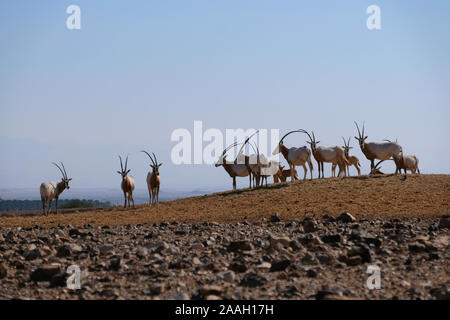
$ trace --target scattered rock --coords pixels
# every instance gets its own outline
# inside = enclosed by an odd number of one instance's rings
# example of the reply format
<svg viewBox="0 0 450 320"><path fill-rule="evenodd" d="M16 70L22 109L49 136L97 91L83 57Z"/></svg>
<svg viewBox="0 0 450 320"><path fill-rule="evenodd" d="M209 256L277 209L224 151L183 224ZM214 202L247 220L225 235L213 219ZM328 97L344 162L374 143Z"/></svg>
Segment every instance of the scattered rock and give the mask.
<svg viewBox="0 0 450 320"><path fill-rule="evenodd" d="M315 278L317 277L317 273L316 271L312 269L308 269L306 274L308 278L309 277L311 278Z"/></svg>
<svg viewBox="0 0 450 320"><path fill-rule="evenodd" d="M222 287L215 285L204 285L199 289L199 293L201 297L205 298L210 295L213 295L218 296L222 293L223 289Z"/></svg>
<svg viewBox="0 0 450 320"><path fill-rule="evenodd" d="M255 273L251 272L245 274L243 278L239 283L240 286L254 288L265 285L267 283L267 279L264 277Z"/></svg>
<svg viewBox="0 0 450 320"><path fill-rule="evenodd" d="M234 272L230 270L226 271L225 271L219 274L219 278L226 282L233 282L235 280L235 276L236 277Z"/></svg>
<svg viewBox="0 0 450 320"><path fill-rule="evenodd" d="M305 233L309 233L314 232L318 230L318 226L316 221L312 218L305 218L303 222L303 228Z"/></svg>
<svg viewBox="0 0 450 320"><path fill-rule="evenodd" d="M441 228L446 228L450 229L450 215L445 215L443 216L442 216L439 222L439 223L438 227Z"/></svg>
<svg viewBox="0 0 450 320"><path fill-rule="evenodd" d="M41 266L34 270L31 274L31 280L34 281L50 281L53 276L61 272L61 265L56 263L52 263L54 264L46 264Z"/></svg>
<svg viewBox="0 0 450 320"><path fill-rule="evenodd" d="M253 250L253 246L252 245L249 241L245 240L240 240L238 241L233 241L228 245L227 250L230 252L249 251Z"/></svg>
<svg viewBox="0 0 450 320"><path fill-rule="evenodd" d="M57 249L56 257L66 257L71 256L75 254L76 255L82 252L82 247L76 244L65 244L61 246Z"/></svg>
<svg viewBox="0 0 450 320"><path fill-rule="evenodd" d="M42 256L41 252L38 248L34 248L34 249L27 251L25 255L25 258L27 261L34 260L41 257Z"/></svg>
<svg viewBox="0 0 450 320"><path fill-rule="evenodd" d="M347 212L345 212L338 216L336 220L341 222L348 223L355 222L356 220L356 218L349 213Z"/></svg>
<svg viewBox="0 0 450 320"><path fill-rule="evenodd" d="M270 269L270 272L275 272L284 271L291 263L291 261L287 259L283 259L285 260L276 261L278 262L273 262Z"/></svg>
<svg viewBox="0 0 450 320"><path fill-rule="evenodd" d="M67 280L69 275L65 272L61 272L52 276L50 280L50 287L63 287L67 286Z"/></svg>
<svg viewBox="0 0 450 320"><path fill-rule="evenodd" d="M150 293L153 295L158 295L162 294L165 290L165 288L164 284L159 283L157 284L151 284L149 288Z"/></svg>
<svg viewBox="0 0 450 320"><path fill-rule="evenodd" d="M1 264L0 262L0 279L4 278L6 277L8 273L7 269L2 262Z"/></svg>
<svg viewBox="0 0 450 320"><path fill-rule="evenodd" d="M274 223L277 222L281 222L281 218L279 214L280 213L275 213L275 214L271 216L270 221L270 222Z"/></svg>
<svg viewBox="0 0 450 320"><path fill-rule="evenodd" d="M288 237L280 237L272 236L271 234L269 241L270 241L270 245L273 246L279 243L280 244L285 247L289 246L291 239Z"/></svg>
<svg viewBox="0 0 450 320"><path fill-rule="evenodd" d="M325 243L343 243L343 237L339 234L327 234L323 236L322 235L321 240Z"/></svg>

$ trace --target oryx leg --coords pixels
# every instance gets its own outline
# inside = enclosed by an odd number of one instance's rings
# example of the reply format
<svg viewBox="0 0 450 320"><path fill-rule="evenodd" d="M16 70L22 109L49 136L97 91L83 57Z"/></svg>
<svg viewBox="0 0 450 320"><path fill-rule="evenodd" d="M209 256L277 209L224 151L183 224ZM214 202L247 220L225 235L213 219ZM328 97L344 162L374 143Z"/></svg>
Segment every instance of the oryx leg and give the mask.
<svg viewBox="0 0 450 320"><path fill-rule="evenodd" d="M310 171L311 181L313 178L313 169L312 162L308 162L309 167Z"/></svg>
<svg viewBox="0 0 450 320"><path fill-rule="evenodd" d="M52 213L51 212L52 205L52 201L50 198L49 203L48 210L48 214Z"/></svg>
<svg viewBox="0 0 450 320"><path fill-rule="evenodd" d="M233 177L233 190L236 190L236 177Z"/></svg>
<svg viewBox="0 0 450 320"><path fill-rule="evenodd" d="M358 176L362 175L361 174L361 172L358 166L358 164L356 164L354 165L358 173Z"/></svg>
<svg viewBox="0 0 450 320"><path fill-rule="evenodd" d="M55 214L59 213L58 212L58 198L59 197L55 198Z"/></svg>
<svg viewBox="0 0 450 320"><path fill-rule="evenodd" d="M130 197L129 202L130 204L130 198L131 200L133 204L133 208L135 208L134 197L133 199L133 195L130 191L129 196Z"/></svg>
<svg viewBox="0 0 450 320"><path fill-rule="evenodd" d="M306 180L307 170L305 163L303 163L302 166L304 170L304 179L302 180Z"/></svg>
<svg viewBox="0 0 450 320"><path fill-rule="evenodd" d="M45 212L46 204L46 200L42 198L41 198L43 210L43 214L46 215L46 210Z"/></svg>

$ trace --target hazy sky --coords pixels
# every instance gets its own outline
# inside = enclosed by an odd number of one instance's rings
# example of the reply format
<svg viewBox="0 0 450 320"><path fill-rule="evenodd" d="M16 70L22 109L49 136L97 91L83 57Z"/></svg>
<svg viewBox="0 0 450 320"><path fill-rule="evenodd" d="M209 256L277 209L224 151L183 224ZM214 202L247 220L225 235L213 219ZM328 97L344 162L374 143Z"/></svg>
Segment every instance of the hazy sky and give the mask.
<svg viewBox="0 0 450 320"><path fill-rule="evenodd" d="M450 173L449 123L450 117L450 1L245 1L193 1L42 1L0 0L0 188L38 188L42 181L60 179L60 174L50 162L63 160L74 187L120 187L118 154L130 154L129 166L139 188L144 188L149 159L139 151L144 148L155 152L164 165L160 168L163 189L221 186L231 187L231 180L223 169L205 165L172 165L169 153L176 142L170 142L170 134L177 128L193 129L193 120L202 120L204 128L279 128L282 133L298 128L313 129L322 145L341 145L341 136L357 135L353 120L365 121L369 141L398 138L406 153L419 156L421 173ZM381 30L368 31L366 9L371 3L381 7ZM71 3L81 7L81 30L68 30L66 9ZM296 134L285 140L288 146L305 146L305 135ZM353 153L359 157L366 174L369 164L352 137ZM247 186L249 180L241 178L238 186ZM382 167L387 171L393 171L393 164ZM325 168L327 176L331 172L329 163Z"/></svg>

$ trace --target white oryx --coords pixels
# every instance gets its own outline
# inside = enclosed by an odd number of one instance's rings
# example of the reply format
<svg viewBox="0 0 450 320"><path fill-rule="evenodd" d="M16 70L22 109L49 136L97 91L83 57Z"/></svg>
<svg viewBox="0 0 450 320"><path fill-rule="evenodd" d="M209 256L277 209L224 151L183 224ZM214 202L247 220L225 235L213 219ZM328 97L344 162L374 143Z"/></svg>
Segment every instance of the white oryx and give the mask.
<svg viewBox="0 0 450 320"><path fill-rule="evenodd" d="M58 211L58 199L61 193L66 189L70 189L69 182L73 179L68 177L65 168L62 162L60 162L63 169L57 164L53 163L60 171L63 176L60 183L52 182L45 182L40 185L40 193L43 209L43 214L46 215L51 211L52 200L55 199L56 203L55 204L55 215ZM46 211L46 205L48 201L48 211Z"/></svg>
<svg viewBox="0 0 450 320"><path fill-rule="evenodd" d="M128 155L126 158L125 167L123 167L122 160L121 156L119 154L120 163L121 167L121 171L117 171L121 176L122 177L121 188L123 192L124 196L124 208L126 208L127 206L127 200L128 202L128 207L130 207L131 206L131 202L133 203L133 207L135 207L134 203L133 192L135 188L135 185L133 177L127 175L131 171L131 169L127 169Z"/></svg>
<svg viewBox="0 0 450 320"><path fill-rule="evenodd" d="M364 122L363 125L362 132L361 132L357 123L355 122L358 132L358 137L355 136L355 139L358 140L360 147L362 152L371 163L371 173L375 167L374 162L376 160L380 160L380 162L392 158L397 164L400 159L402 152L402 147L396 142L387 141L385 142L364 142L369 137L365 135L365 131ZM396 166L396 173L400 170L396 164Z"/></svg>
<svg viewBox="0 0 450 320"><path fill-rule="evenodd" d="M295 130L289 132L282 137L277 146L272 153L272 155L275 155L281 152L281 153L286 160L290 168L291 174L291 182L295 179L296 174L295 173L295 166L302 166L304 170L304 180L306 179L307 169L305 163L308 163L310 170L312 180L313 165L311 159L311 151L305 146L297 148L295 147L288 148L283 144L283 140L290 134L296 132L302 132L299 130Z"/></svg>
<svg viewBox="0 0 450 320"><path fill-rule="evenodd" d="M258 186L259 184L259 178L262 179L261 182L261 186L263 186L265 180L267 187L268 183L267 178L274 175L278 172L280 164L278 161L272 160L268 160L266 156L264 154L260 154L258 146L255 143L254 147L251 143L252 148L256 151L256 164L255 169L256 173L258 176ZM250 161L253 162L253 158L255 158L251 156Z"/></svg>
<svg viewBox="0 0 450 320"><path fill-rule="evenodd" d="M404 169L405 174L407 174L407 170L411 171L411 174L416 174L416 172L420 175L420 171L418 167L419 160L416 156L412 155L402 155L400 159L396 161L396 165L399 169L401 174L401 169Z"/></svg>
<svg viewBox="0 0 450 320"><path fill-rule="evenodd" d="M150 159L152 163L150 166L152 168L152 172L148 172L146 180L148 188L149 196L149 204L158 204L159 202L159 198L160 182L159 167L163 164L158 162L154 153L152 152L154 159L153 159L147 151L143 150L140 152L146 153Z"/></svg>
<svg viewBox="0 0 450 320"><path fill-rule="evenodd" d="M340 170L338 175L339 177L341 173L346 174L345 169L348 163L348 162L345 156L345 152L343 148L339 146L328 147L316 146L321 141L316 141L315 136L313 131L311 136L305 129L300 129L300 132L307 134L310 140L306 143L310 144L313 155L318 164L319 169L319 173L318 178L321 178L320 174L322 171L322 179L324 176L324 162L335 164L338 164ZM333 178L335 175L333 169L332 171Z"/></svg>

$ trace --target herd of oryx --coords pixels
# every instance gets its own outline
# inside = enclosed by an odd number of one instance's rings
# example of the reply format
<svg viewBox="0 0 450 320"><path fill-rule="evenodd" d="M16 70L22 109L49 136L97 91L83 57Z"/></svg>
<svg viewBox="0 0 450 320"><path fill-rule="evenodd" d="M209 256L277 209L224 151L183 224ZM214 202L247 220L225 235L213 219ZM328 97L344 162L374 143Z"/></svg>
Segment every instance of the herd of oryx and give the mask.
<svg viewBox="0 0 450 320"><path fill-rule="evenodd" d="M242 144L236 142L224 149L215 166L222 166L233 180L233 190L236 190L236 177L249 177L249 187L257 187L265 181L267 187L267 178L272 176L275 183L280 181L285 182L288 177L292 180L298 180L296 166L302 166L304 170L304 179L306 179L307 172L306 163L308 164L312 180L313 164L311 158L311 152L318 165L319 174L317 178L324 178L324 163L332 163L332 174L334 178L337 165L339 169L338 177L349 175L349 167L354 165L359 175L361 174L359 159L349 154L350 148L350 136L347 141L343 138L344 145L329 147L318 146L314 132L310 133L302 128L286 133L279 142L272 155L281 153L290 167L285 170L278 161L270 160L259 152L258 145L249 141L258 131L249 136ZM404 155L402 147L396 142L385 140L381 142L366 142L364 123L361 131L357 123L355 123L359 136L354 138L359 142L360 150L371 163L371 169L370 174L377 174L381 173L378 167L380 163L386 160L394 160L396 167L396 175L403 169L406 175L408 169L412 173L420 173L418 166L418 157L411 155ZM72 179L68 177L63 163L60 165L53 163L61 171L62 177L61 182L46 182L41 184L40 191L44 214L48 214L51 209L52 200L55 200L57 213L59 195L66 189L69 189L69 183ZM150 165L152 169L147 176L147 183L149 194L149 204L159 204L159 190L160 186L159 167L163 164L158 162L156 156L152 153L153 157L146 151L140 151L148 155L151 161ZM134 205L133 192L135 188L134 179L128 175L131 170L127 168L128 155L124 165L119 155L121 170L117 172L122 176L121 188L124 195L124 208ZM308 137L311 150L307 146L287 148L284 144L284 138L293 133L305 133ZM227 151L239 145L241 147L234 162L227 160ZM249 156L243 154L244 147L248 144L255 153ZM380 160L376 165L375 160Z"/></svg>

